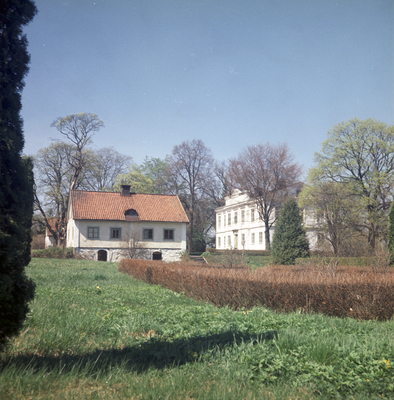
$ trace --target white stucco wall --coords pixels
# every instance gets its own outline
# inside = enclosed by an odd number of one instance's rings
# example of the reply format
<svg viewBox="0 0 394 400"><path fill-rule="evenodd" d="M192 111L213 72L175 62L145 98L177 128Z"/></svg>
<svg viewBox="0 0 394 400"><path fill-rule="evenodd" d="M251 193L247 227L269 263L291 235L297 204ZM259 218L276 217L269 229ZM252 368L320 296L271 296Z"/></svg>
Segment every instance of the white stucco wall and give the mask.
<svg viewBox="0 0 394 400"><path fill-rule="evenodd" d="M182 252L186 250L186 223L166 222L148 222L140 221L136 222L120 221L75 220L69 217L67 229L67 247L73 247L76 253L87 258L97 259L97 250L106 250L108 255L107 261L119 261L120 259L129 257L128 248L128 243L131 238L136 241L135 247L140 248L139 258L143 258L152 259L152 253L159 250L162 254L162 259L166 261L172 261L180 259ZM99 239L88 239L88 227L99 227ZM143 229L153 229L153 240L143 240ZM111 228L117 228L121 229L121 239L110 238ZM164 229L174 229L174 239L170 240L164 239Z"/></svg>
<svg viewBox="0 0 394 400"><path fill-rule="evenodd" d="M50 236L46 235L45 238L45 248L53 247L55 245L55 241L53 237L54 236Z"/></svg>
<svg viewBox="0 0 394 400"><path fill-rule="evenodd" d="M262 250L266 250L265 235L265 229L263 221L259 217L256 204L250 200L247 194L238 191L234 191L233 195L225 198L225 205L215 210L216 214L216 248L221 249L229 249ZM273 229L270 232L270 239L272 242ZM244 234L244 243L243 239Z"/></svg>

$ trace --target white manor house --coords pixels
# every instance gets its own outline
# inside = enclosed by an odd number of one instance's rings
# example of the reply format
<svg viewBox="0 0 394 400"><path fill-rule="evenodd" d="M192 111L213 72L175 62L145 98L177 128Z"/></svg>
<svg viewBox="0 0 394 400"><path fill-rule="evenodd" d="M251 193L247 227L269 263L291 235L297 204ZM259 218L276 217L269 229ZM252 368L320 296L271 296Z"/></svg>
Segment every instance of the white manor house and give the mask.
<svg viewBox="0 0 394 400"><path fill-rule="evenodd" d="M236 189L231 196L225 197L225 205L215 209L216 217L216 248L219 250L227 249L250 250L266 250L265 235L265 226L259 215L256 203L251 199L247 193ZM317 236L315 220L313 216L310 212L306 213L304 209L303 215L311 250L315 248L317 243ZM272 245L274 230L274 225L270 230L270 240Z"/></svg>
<svg viewBox="0 0 394 400"><path fill-rule="evenodd" d="M216 249L261 250L266 250L264 230L265 232L264 222L260 219L255 202L249 198L247 193L235 190L231 196L225 197L225 205L216 209ZM270 232L270 239L272 240L273 232Z"/></svg>

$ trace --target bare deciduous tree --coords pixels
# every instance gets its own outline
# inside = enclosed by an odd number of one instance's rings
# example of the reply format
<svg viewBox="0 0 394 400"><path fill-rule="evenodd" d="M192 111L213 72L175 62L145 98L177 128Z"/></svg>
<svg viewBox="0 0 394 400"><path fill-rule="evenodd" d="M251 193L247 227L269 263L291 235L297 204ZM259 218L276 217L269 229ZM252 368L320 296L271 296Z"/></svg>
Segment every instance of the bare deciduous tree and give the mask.
<svg viewBox="0 0 394 400"><path fill-rule="evenodd" d="M65 244L67 220L66 219L70 183L72 178L72 172L69 165L69 157L75 150L73 145L58 141L45 148L39 150L34 160L35 183L34 188L35 210L41 212L42 218L33 218L38 223L45 226L52 235L57 246L62 246ZM52 219L53 223L50 223Z"/></svg>
<svg viewBox="0 0 394 400"><path fill-rule="evenodd" d="M102 127L104 127L103 121L99 119L96 114L86 113L81 113L77 114L72 114L63 118L64 117L59 117L52 122L51 127L55 127L60 133L68 138L74 145L76 149L74 156L70 158L69 162L73 170L73 176L70 183L70 191L75 189L80 175L87 161L87 156L84 150L91 141L92 136Z"/></svg>
<svg viewBox="0 0 394 400"><path fill-rule="evenodd" d="M143 258L145 251L145 245L142 240L141 230L136 227L130 226L128 230L125 232L124 241L124 245L127 251L128 258L134 259Z"/></svg>
<svg viewBox="0 0 394 400"><path fill-rule="evenodd" d="M190 252L193 247L193 241L196 207L197 204L204 195L205 188L211 185L213 177L212 173L214 160L210 151L201 140L195 140L190 141L186 141L174 147L170 161L170 166L171 172L177 182L177 190L179 195L188 215L190 224L188 230L188 248Z"/></svg>
<svg viewBox="0 0 394 400"><path fill-rule="evenodd" d="M276 211L289 196L293 190L295 193L300 185L299 180L301 173L301 166L294 161L294 157L286 144L274 145L267 143L261 143L254 146L249 146L240 153L237 158L230 159L230 163L229 172L235 187L248 193L251 199L255 202L259 215L265 226L265 239L266 247L270 250L270 239L269 232L271 227L275 224L277 217Z"/></svg>
<svg viewBox="0 0 394 400"><path fill-rule="evenodd" d="M80 186L83 190L104 191L110 191L114 188L118 175L125 173L130 165L132 160L132 157L124 155L109 147L93 151L89 151L87 155L86 164L83 173L83 179Z"/></svg>

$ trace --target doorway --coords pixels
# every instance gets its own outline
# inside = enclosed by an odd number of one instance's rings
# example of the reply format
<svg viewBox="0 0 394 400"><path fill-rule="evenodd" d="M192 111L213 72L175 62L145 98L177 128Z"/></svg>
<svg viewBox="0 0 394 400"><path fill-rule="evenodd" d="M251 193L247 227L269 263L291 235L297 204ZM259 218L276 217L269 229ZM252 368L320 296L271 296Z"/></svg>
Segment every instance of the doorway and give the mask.
<svg viewBox="0 0 394 400"><path fill-rule="evenodd" d="M162 260L162 253L159 251L155 251L154 253L153 251L152 259L155 260Z"/></svg>
<svg viewBox="0 0 394 400"><path fill-rule="evenodd" d="M98 253L98 261L107 261L107 251L105 250L99 250Z"/></svg>

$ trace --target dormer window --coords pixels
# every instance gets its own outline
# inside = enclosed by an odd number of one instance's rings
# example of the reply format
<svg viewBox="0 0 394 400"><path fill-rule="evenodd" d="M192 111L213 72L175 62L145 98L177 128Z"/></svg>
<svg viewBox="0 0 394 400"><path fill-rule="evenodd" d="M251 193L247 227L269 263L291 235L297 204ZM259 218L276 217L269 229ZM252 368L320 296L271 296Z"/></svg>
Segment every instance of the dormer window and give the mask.
<svg viewBox="0 0 394 400"><path fill-rule="evenodd" d="M138 212L134 209L129 209L125 211L125 217L127 221L138 221L139 219L139 217Z"/></svg>

